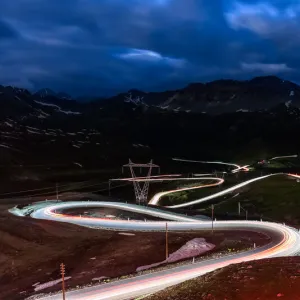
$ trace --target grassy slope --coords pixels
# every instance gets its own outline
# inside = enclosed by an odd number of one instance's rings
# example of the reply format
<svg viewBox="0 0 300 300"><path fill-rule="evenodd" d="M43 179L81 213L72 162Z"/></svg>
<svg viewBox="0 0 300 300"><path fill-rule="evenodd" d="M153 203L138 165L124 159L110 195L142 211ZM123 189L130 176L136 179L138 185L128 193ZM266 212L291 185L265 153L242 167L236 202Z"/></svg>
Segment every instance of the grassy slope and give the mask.
<svg viewBox="0 0 300 300"><path fill-rule="evenodd" d="M179 204L187 202L187 200L192 201L204 197L214 194L235 185L240 182L245 181L255 176L251 173L249 178L249 174L238 174L225 177L225 182L220 186L211 187L207 188L206 187L198 189L190 190L181 192L177 192L170 194L166 195L161 198L160 205L164 206L173 205ZM213 184L217 181L209 180L199 180L198 184L201 185ZM211 176L214 177L214 175Z"/></svg>
<svg viewBox="0 0 300 300"><path fill-rule="evenodd" d="M300 185L297 181L286 176L278 176L271 177L264 180L253 183L251 186L243 188L239 190L240 194L236 197L224 201L219 204L215 205L215 213L237 213L238 209L238 202L240 202L243 207L248 210L249 214L255 214L259 216L270 218L273 220L284 221L296 225L300 225L300 203L299 199L300 195Z"/></svg>

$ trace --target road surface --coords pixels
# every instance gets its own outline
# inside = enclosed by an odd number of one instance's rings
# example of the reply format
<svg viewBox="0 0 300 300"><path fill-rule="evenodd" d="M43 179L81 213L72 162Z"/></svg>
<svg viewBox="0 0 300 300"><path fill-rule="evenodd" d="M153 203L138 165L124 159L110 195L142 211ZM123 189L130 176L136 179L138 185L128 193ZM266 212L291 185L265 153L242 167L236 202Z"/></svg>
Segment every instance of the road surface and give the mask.
<svg viewBox="0 0 300 300"><path fill-rule="evenodd" d="M256 221L216 221L214 224L214 230L245 230L263 233L267 235L271 238L269 243L265 246L229 256L199 262L148 274L132 278L76 290L67 292L67 299L82 300L123 300L151 293L181 282L198 276L233 263L237 263L259 259L282 256L294 255L300 252L300 236L298 231L282 224ZM163 218L168 220L168 230L173 231L204 230L211 230L212 222L208 221L199 221L199 219L147 207L143 207L130 204L105 202L93 202L71 202L55 204L35 211L31 216L34 218L65 222L96 228L102 228L118 230L135 230L160 231L165 230L166 221L149 221L145 222L129 220L130 221L74 216L62 214L64 209L79 207L111 207L154 216ZM246 181L216 194L183 204L184 206L207 201L233 191L258 180L262 180L269 177L283 174L271 174ZM215 183L203 184L192 188L198 188L222 183L224 179L212 177L201 178L201 181L206 180L210 182L214 179ZM159 196L155 195L150 202L157 205L159 204L159 200L161 196L161 192ZM42 299L55 300L61 299L61 295L52 295ZM180 191L185 189L179 189L171 192ZM138 180L148 180L140 177ZM151 179L157 180L160 178L156 177ZM297 175L289 174L291 176L297 177ZM184 207L176 205L172 207Z"/></svg>

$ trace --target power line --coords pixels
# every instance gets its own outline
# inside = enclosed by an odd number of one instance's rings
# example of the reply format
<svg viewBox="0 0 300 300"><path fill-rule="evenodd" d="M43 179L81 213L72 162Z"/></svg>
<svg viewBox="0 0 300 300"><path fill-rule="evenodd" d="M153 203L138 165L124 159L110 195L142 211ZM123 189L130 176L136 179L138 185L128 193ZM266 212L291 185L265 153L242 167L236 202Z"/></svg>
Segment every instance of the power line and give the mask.
<svg viewBox="0 0 300 300"><path fill-rule="evenodd" d="M53 188L53 191L50 191L46 193L31 194L31 195L22 196L19 198L25 198L41 196L50 196L54 195L55 197L55 188ZM75 191L89 187L93 186L104 185L102 184L107 184L107 182L104 182L96 184L80 187L68 189L60 192L70 192ZM89 193L93 193L97 192L106 191L109 189L107 188L104 189L89 191ZM110 188L113 189L127 185L131 184L129 182L127 183Z"/></svg>
<svg viewBox="0 0 300 300"><path fill-rule="evenodd" d="M0 197L4 196L9 195L19 194L29 192L45 190L50 189L54 189L54 186L50 186L52 187L38 188L38 189L22 190L24 191L11 192L0 194ZM80 184L84 183L91 182L90 180L88 181L84 181L76 183L72 183L61 185L57 185L58 189L60 187L66 187L72 184Z"/></svg>

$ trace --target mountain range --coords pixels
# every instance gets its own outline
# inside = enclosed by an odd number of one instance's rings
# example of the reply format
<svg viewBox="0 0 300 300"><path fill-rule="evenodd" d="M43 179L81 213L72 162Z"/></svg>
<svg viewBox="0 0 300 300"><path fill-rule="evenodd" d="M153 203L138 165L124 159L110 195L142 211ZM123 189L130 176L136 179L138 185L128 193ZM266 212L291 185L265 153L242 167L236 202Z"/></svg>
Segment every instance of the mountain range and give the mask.
<svg viewBox="0 0 300 300"><path fill-rule="evenodd" d="M182 89L162 92L147 92L133 90L105 99L101 98L90 101L78 101L64 93L56 93L47 88L32 94L26 89L0 85L0 163L8 168L15 165L64 164L75 167L91 168L107 164L124 162L130 157L138 159L147 159L153 157L167 157L180 156L205 159L236 159L260 157L271 154L297 152L300 145L297 138L300 126L300 85L272 76L265 76L246 81L226 80L219 80L208 83L193 83Z"/></svg>

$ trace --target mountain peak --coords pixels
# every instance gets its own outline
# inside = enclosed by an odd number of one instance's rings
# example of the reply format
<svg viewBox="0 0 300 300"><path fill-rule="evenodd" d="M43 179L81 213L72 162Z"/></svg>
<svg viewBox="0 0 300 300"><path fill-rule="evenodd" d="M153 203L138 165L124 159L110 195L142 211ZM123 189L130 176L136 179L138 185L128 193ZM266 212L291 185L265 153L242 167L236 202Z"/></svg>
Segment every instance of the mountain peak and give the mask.
<svg viewBox="0 0 300 300"><path fill-rule="evenodd" d="M250 80L249 82L257 84L277 84L282 83L285 81L276 76L259 76Z"/></svg>
<svg viewBox="0 0 300 300"><path fill-rule="evenodd" d="M62 92L58 93L57 92L56 96L61 99L72 100L72 97L66 93Z"/></svg>
<svg viewBox="0 0 300 300"><path fill-rule="evenodd" d="M56 93L52 90L48 88L45 88L41 89L34 94L37 95L41 97L52 96L56 96Z"/></svg>
<svg viewBox="0 0 300 300"><path fill-rule="evenodd" d="M146 93L143 91L136 89L130 89L128 92L128 94L131 94L133 96L144 96Z"/></svg>

